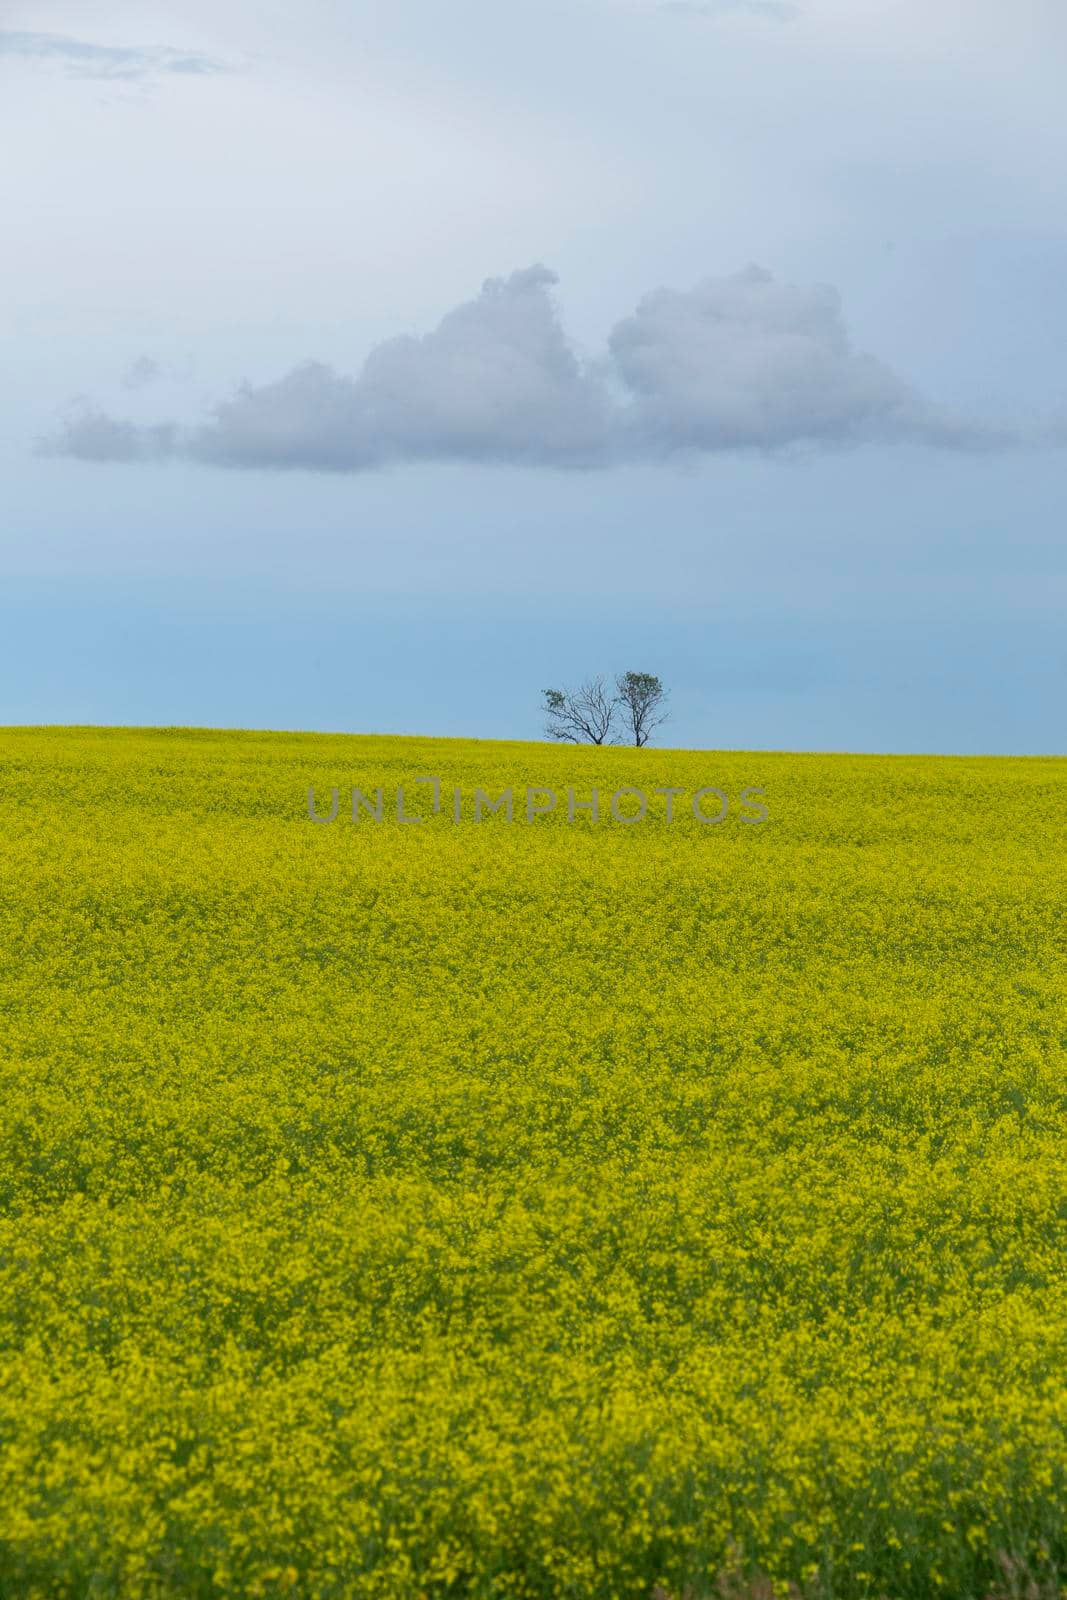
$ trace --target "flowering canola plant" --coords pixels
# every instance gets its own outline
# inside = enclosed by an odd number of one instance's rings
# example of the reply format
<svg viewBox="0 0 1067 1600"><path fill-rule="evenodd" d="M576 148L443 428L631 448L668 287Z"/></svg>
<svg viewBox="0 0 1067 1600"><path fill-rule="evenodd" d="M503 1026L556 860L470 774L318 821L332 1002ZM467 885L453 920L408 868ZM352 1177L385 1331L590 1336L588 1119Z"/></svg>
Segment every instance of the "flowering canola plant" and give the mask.
<svg viewBox="0 0 1067 1600"><path fill-rule="evenodd" d="M51 728L0 731L0 1079L0 1595L9 1600L287 1595L312 1600L604 1600L756 1595L854 1600L1058 1596L1067 1584L1067 1012L1067 761L715 753L317 735ZM647 792L641 826L556 811L529 820L467 814L475 786ZM680 809L669 825L655 787L762 789L768 819L753 827L734 808L714 827ZM342 810L330 827L309 819L306 794L405 785L414 826ZM415 779L433 773L451 798L439 814Z"/></svg>

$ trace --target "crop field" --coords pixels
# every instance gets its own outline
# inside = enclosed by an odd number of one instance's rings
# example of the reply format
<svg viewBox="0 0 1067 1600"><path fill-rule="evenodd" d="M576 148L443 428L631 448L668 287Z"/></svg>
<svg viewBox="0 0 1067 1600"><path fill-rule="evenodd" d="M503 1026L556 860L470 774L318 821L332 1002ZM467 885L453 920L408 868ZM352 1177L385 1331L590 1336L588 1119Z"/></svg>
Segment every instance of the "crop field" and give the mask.
<svg viewBox="0 0 1067 1600"><path fill-rule="evenodd" d="M1056 1600L1067 1580L1067 760L773 755L327 735L57 728L0 730L0 1595L5 1600L289 1596L296 1600L800 1600ZM648 814L618 822L608 802L623 787L643 790ZM690 797L707 787L727 797L721 822L697 820ZM475 788L495 799L510 785L515 807L475 815ZM567 812L599 787L600 812Z"/></svg>

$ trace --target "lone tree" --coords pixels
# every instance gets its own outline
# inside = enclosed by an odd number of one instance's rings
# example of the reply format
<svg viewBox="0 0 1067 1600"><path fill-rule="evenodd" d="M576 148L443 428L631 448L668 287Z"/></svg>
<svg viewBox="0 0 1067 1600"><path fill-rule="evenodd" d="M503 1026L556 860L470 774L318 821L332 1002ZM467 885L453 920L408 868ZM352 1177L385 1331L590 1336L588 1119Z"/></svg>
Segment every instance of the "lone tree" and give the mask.
<svg viewBox="0 0 1067 1600"><path fill-rule="evenodd" d="M600 745L610 741L618 700L606 690L602 678L598 677L583 684L577 691L550 689L543 690L544 709L546 713L545 731L548 736L562 741Z"/></svg>
<svg viewBox="0 0 1067 1600"><path fill-rule="evenodd" d="M623 719L636 747L645 747L652 732L668 719L669 713L665 708L667 693L658 677L647 673L628 672L616 678L617 704L621 707Z"/></svg>
<svg viewBox="0 0 1067 1600"><path fill-rule="evenodd" d="M621 713L626 732L637 748L646 745L652 732L669 717L665 705L667 694L660 679L652 674L628 672L615 678L615 694L606 689L603 677L587 680L578 691L551 689L543 690L546 736L562 741L600 745L621 742L613 737L616 713Z"/></svg>

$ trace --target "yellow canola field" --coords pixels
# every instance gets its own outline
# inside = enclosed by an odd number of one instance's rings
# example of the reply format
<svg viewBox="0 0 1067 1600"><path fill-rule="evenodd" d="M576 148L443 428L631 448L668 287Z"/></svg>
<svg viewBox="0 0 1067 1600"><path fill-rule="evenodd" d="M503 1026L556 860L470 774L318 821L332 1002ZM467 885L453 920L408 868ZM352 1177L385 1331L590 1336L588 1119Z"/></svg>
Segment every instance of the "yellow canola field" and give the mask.
<svg viewBox="0 0 1067 1600"><path fill-rule="evenodd" d="M633 1600L789 1595L821 1600L1051 1598L1067 1587L1067 761L743 754L348 736L61 728L0 731L0 1141L0 1594L3 1598L291 1596L306 1600ZM516 787L516 815L473 818L473 791ZM650 794L643 821L615 822L606 799L624 785ZM730 798L722 823L697 822L687 797L710 785ZM351 817L351 786L384 792L383 820ZM562 804L526 821L525 786L554 786ZM745 821L736 798L746 786L763 789L767 821ZM585 800L596 783L603 813L566 818L566 788ZM336 822L308 818L309 785L322 812L339 787ZM684 789L671 824L656 786ZM396 821L397 785L421 823Z"/></svg>

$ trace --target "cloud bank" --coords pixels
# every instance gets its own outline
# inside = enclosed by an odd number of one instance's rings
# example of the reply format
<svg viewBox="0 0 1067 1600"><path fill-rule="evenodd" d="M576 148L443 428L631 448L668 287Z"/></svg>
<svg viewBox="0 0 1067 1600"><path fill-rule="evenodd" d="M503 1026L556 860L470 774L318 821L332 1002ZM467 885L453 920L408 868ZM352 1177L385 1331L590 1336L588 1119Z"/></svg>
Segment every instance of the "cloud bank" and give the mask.
<svg viewBox="0 0 1067 1600"><path fill-rule="evenodd" d="M313 360L262 386L244 385L203 423L187 429L167 420L148 427L114 417L84 401L75 407L60 430L37 446L44 453L88 461L137 462L181 457L233 468L357 472L399 462L437 461L586 468L688 455L913 442L937 448L983 450L1015 443L1013 437L941 412L876 357L853 350L835 289L785 285L757 265L723 278L706 278L689 290L656 289L613 328L601 358L585 359L565 334L552 291L558 280L545 266L539 265L485 282L478 297L450 311L430 334L389 339L372 349L358 375L349 377Z"/></svg>
<svg viewBox="0 0 1067 1600"><path fill-rule="evenodd" d="M48 33L0 30L0 56L15 57L62 66L71 76L110 80L144 80L167 74L188 75L204 75L227 71L225 64L204 54L165 47L132 47L104 46L65 36Z"/></svg>

